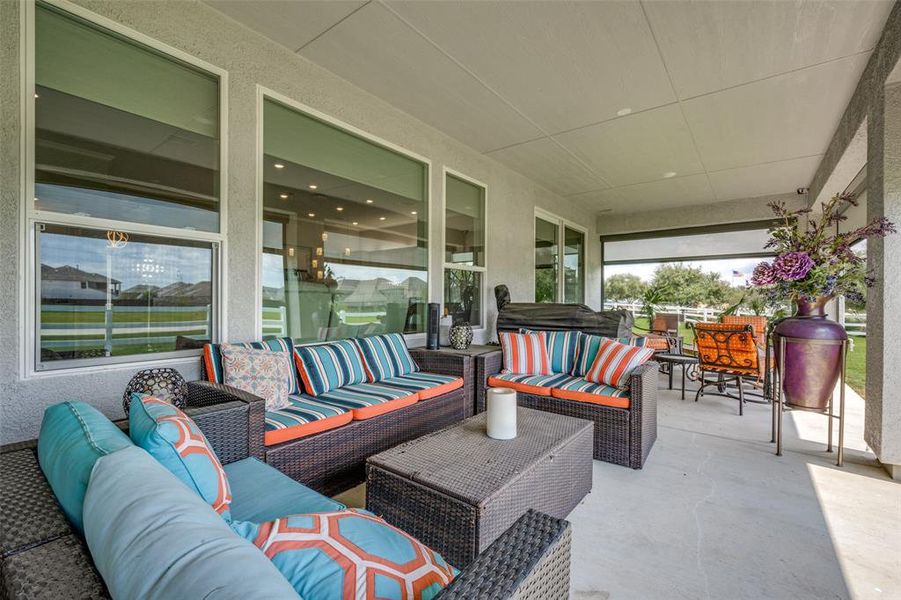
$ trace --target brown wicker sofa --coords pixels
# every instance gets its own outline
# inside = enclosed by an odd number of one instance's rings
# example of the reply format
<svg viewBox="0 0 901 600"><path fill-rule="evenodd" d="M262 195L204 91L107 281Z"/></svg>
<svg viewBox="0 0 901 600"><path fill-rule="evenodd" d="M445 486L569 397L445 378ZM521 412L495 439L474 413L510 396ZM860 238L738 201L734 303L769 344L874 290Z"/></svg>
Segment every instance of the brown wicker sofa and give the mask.
<svg viewBox="0 0 901 600"><path fill-rule="evenodd" d="M421 371L464 378L463 387L369 419L352 421L334 429L269 446L264 446L265 403L259 397L223 384L207 384L207 392L219 402L238 400L248 403L253 416L250 431L251 443L266 462L301 483L325 495L333 495L365 481L365 462L368 457L395 446L462 420L474 414L470 356L428 352L414 349L409 351Z"/></svg>
<svg viewBox="0 0 901 600"><path fill-rule="evenodd" d="M111 597L93 563L90 553L82 537L75 533L61 510L37 460L35 441L7 445L0 449L0 598L7 600L43 600L71 598L96 599ZM570 525L565 521L530 510L459 574L439 596L443 599L483 598L569 598ZM187 412L203 431L224 464L252 456L259 457L261 437L254 436L257 403L231 399L215 383L191 382L189 388Z"/></svg>
<svg viewBox="0 0 901 600"><path fill-rule="evenodd" d="M527 393L518 392L518 402L520 406L591 420L595 423L593 455L595 459L638 469L642 467L657 437L657 381L659 368L657 362L646 362L631 374L629 408L621 408ZM502 351L498 351L475 356L476 412L484 412L489 378L500 373L503 365Z"/></svg>

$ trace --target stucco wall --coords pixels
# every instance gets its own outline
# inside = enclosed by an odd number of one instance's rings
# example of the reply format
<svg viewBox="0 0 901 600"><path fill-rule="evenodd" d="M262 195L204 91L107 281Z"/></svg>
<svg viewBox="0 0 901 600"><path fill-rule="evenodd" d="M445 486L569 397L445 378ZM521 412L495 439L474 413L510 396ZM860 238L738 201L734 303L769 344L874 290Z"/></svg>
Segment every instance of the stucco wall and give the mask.
<svg viewBox="0 0 901 600"><path fill-rule="evenodd" d="M430 239L438 241L442 165L488 184L487 287L506 282L515 300L532 300L534 291L532 234L534 206L540 207L587 227L586 303L598 308L600 290L599 245L594 216L511 170L244 27L201 3L181 1L140 1L78 0L77 4L228 71L228 203L226 279L228 283L226 339L236 341L255 337L255 296L245 283L254 281L257 262L255 243L256 87L257 83L432 160ZM0 6L0 118L0 281L11 282L0 287L0 440L5 443L36 436L44 407L63 399L79 398L92 402L111 417L121 417L120 398L123 387L137 366L108 368L88 373L67 373L21 379L20 333L22 278L19 266L24 243L21 238L20 93L19 2L1 1ZM441 253L436 244L432 254L431 300L438 300ZM198 377L198 359L175 364L189 379ZM489 324L493 323L494 304L489 295Z"/></svg>

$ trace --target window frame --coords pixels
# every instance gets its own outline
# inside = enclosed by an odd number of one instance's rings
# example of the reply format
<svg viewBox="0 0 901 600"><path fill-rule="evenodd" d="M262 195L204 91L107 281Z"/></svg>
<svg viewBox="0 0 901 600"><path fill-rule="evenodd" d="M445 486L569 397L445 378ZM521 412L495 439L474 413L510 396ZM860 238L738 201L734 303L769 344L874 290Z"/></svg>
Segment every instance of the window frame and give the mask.
<svg viewBox="0 0 901 600"><path fill-rule="evenodd" d="M450 269L482 273L481 280L480 301L480 325L472 328L475 332L487 329L487 311L488 295L487 291L488 249L488 185L485 183L444 165L441 170L441 222L440 246L442 269L441 267L440 300L442 315L444 308L444 291L445 272ZM484 213L483 224L483 265L479 266L445 262L446 243L447 177L451 176L481 188Z"/></svg>
<svg viewBox="0 0 901 600"><path fill-rule="evenodd" d="M535 260L535 243L537 232L536 218L557 225L558 254L557 263L556 302L561 303L565 297L565 281L564 268L565 254L564 250L565 244L565 228L581 233L583 237L582 258L580 266L582 283L582 291L581 298L577 298L576 304L584 304L587 293L587 285L586 276L587 270L586 265L588 254L588 228L539 207L535 207L532 222L532 275L533 280L532 286L534 302L535 278L536 267Z"/></svg>
<svg viewBox="0 0 901 600"><path fill-rule="evenodd" d="M20 377L24 379L92 372L117 368L147 367L183 363L185 359L202 354L199 350L170 351L137 355L58 361L65 364L40 367L38 344L39 309L37 227L42 224L114 230L173 239L209 242L213 249L212 266L213 342L225 339L227 330L227 242L225 234L228 220L228 72L223 69L124 25L65 0L40 0L43 4L110 31L139 46L146 46L176 61L185 63L218 79L219 112L219 231L209 232L39 210L35 206L35 50L36 2L24 2L20 14L20 41L23 76L20 80L21 131L20 140L20 181L22 205L19 237L21 280L19 294L20 306L26 307L19 326L20 348Z"/></svg>
<svg viewBox="0 0 901 600"><path fill-rule="evenodd" d="M432 268L436 242L432 233L434 224L431 205L432 161L424 156L350 124L260 84L256 84L256 132L255 207L256 213L255 242L256 259L254 329L258 340L263 336L263 309L262 276L264 204L264 186L265 182L264 169L264 108L266 100L274 101L290 109L322 121L345 132L425 165L424 192L425 196L424 207L429 238L426 242L427 251L426 268L428 296L426 302L434 302L435 276ZM402 334L408 344L425 344L426 331L418 333Z"/></svg>

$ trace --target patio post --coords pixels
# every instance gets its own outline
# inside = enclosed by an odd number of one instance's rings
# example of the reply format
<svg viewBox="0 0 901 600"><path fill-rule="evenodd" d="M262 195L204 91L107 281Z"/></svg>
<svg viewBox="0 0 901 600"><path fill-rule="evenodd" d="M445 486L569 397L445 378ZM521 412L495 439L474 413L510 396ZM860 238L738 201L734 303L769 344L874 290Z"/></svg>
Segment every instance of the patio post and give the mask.
<svg viewBox="0 0 901 600"><path fill-rule="evenodd" d="M894 479L901 479L901 368L901 346L897 343L901 336L901 259L901 233L882 238L873 238L868 245L868 267L876 278L876 284L869 292L867 300L867 373L865 423L865 440ZM870 103L867 118L867 167L868 171L867 212L868 219L886 217L896 224L901 224L901 74L897 65L885 86L878 86Z"/></svg>

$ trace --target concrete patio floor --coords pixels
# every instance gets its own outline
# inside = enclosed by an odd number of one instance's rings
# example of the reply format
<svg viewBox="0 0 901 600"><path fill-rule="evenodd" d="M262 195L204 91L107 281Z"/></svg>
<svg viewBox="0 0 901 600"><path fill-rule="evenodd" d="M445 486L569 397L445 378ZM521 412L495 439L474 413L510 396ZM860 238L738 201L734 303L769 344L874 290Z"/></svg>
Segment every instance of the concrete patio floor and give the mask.
<svg viewBox="0 0 901 600"><path fill-rule="evenodd" d="M770 439L770 406L747 403L744 416L739 418L737 401L715 396L680 401L678 391L660 390L658 440L643 470L635 471L595 460L593 491L568 517L573 527L572 577L573 599L772 598L776 599L901 598L901 484L891 481L863 443L863 401L853 391L848 398L845 467L835 467L835 454L825 453L826 419L820 415L798 412L786 414L784 455L776 458ZM340 496L348 505L363 506L362 485Z"/></svg>

